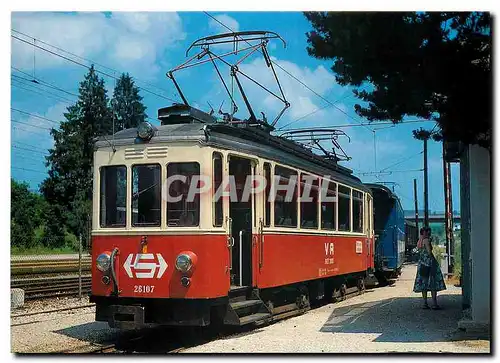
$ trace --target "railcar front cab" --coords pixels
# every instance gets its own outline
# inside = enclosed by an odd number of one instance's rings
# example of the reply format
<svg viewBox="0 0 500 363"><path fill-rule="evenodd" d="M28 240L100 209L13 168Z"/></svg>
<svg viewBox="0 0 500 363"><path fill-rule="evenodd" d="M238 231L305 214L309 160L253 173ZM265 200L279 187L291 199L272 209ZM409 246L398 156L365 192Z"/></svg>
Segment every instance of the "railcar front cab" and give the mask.
<svg viewBox="0 0 500 363"><path fill-rule="evenodd" d="M203 176L212 176L212 164L221 169L222 164L212 163L213 151L199 144L204 134L201 123L164 125L155 127L145 122L136 129L127 129L97 141L94 156L94 182L92 248L92 290L91 301L96 302L96 320L109 322L110 326L120 328L132 328L150 324L187 325L209 325L211 307L223 305L229 289L224 254L227 250L227 234L220 215L212 216L211 192L196 193L191 197L189 193L192 184L197 183L198 189L202 190ZM220 210L219 206L214 209L215 213Z"/></svg>
<svg viewBox="0 0 500 363"><path fill-rule="evenodd" d="M92 301L96 302L96 320L109 322L111 327L130 328L153 324L180 325L208 325L213 317L223 315L228 302L228 292L244 286L258 287L257 272L265 263L264 233L290 233L293 229L300 233L319 236L350 235L366 237L367 249L372 251L373 227L371 194L333 180L328 185L328 195L339 196L338 203L323 202L316 189L316 198L309 204L301 200L302 184L291 202L278 193L275 201L269 201L270 187L259 194L250 194L249 199L242 198L247 176L260 174L268 181L278 174L283 181L293 174L301 178L312 173L232 149L205 145L204 124L214 122L192 108L189 113L171 106L166 116L172 118L156 128L149 124L140 125L137 129L127 129L97 141L94 157L94 183L92 249ZM218 199L213 196L228 175L235 175L236 201L226 197ZM189 195L191 183L196 183L199 191L192 199ZM369 251L365 265L369 271L373 265L373 255ZM267 286L276 285L273 274L267 274ZM202 188L205 183L211 184L211 188Z"/></svg>

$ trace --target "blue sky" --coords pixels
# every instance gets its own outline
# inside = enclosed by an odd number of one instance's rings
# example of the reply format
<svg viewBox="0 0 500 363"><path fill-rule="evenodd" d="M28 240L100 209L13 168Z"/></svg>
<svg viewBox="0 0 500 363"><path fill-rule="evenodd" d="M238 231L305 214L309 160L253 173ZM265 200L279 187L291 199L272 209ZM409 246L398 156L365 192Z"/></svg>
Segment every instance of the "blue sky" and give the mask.
<svg viewBox="0 0 500 363"><path fill-rule="evenodd" d="M120 75L105 67L130 73L140 87L149 117L156 118L156 110L172 103L168 99L179 99L170 80L164 76L167 71L186 60L185 51L194 40L207 35L228 31L202 12L160 13L46 13L12 13L12 28L29 36L11 32L17 37L32 43L35 37L38 45L83 64L90 65L88 61L62 52L67 51L100 64L97 69L109 74ZM46 175L43 156L52 145L52 139L47 129L61 121L67 105L75 101L79 82L88 69L41 50L34 51L32 46L12 38L11 73L11 105L12 175L15 179L27 181L32 189L36 189ZM336 84L330 61L320 61L307 55L305 33L312 29L301 12L212 12L213 16L234 30L267 30L279 33L287 43L286 49L277 41L271 41L268 49L276 62L322 96L335 103L336 107L329 107L293 123L290 127L304 127L346 125L355 125L353 118L361 121L354 112L354 104L360 102L350 95L350 89ZM419 208L423 207L423 173L419 171L399 172L394 171L422 169L422 142L413 139L411 131L420 127L431 129L435 122L406 123L394 127L372 124L371 129L381 128L375 132L376 161L375 165L373 132L363 127L342 127L352 141L340 138L340 143L352 159L342 164L351 168L366 182L388 181L397 183L395 189L405 209L413 209L413 178L417 179L419 190ZM207 100L217 109L224 98L222 86L211 66L204 66L178 72L176 76L188 100L202 109L208 109ZM291 106L277 124L278 128L328 104L278 68L277 73ZM431 210L443 210L443 175L440 143L429 141L429 204ZM278 113L280 104L272 101L250 84L244 84L256 113L265 112L269 120ZM249 57L242 69L262 83L274 88L271 74L259 56ZM452 176L454 209L459 210L459 165L452 165ZM35 72L35 77L56 87L47 87L27 81ZM114 79L103 76L111 96ZM393 171L393 174L361 174L382 170ZM240 117L246 117L244 105L239 101ZM226 110L229 103L227 98L223 106ZM220 69L227 76L228 69ZM341 110L349 114L352 118L347 117ZM391 166L406 159L402 164Z"/></svg>

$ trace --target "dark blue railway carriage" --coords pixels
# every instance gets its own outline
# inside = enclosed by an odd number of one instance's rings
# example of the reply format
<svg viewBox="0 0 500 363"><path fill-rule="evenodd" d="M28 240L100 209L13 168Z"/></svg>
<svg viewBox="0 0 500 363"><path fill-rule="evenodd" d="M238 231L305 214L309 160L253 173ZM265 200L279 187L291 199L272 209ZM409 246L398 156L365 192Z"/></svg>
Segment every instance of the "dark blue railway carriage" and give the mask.
<svg viewBox="0 0 500 363"><path fill-rule="evenodd" d="M374 211L375 252L374 260L375 264L375 275L379 282L386 282L388 278L398 277L401 272L401 268L405 258L405 222L403 210L399 199L396 194L384 185L374 184L366 184L367 187L371 189L373 195Z"/></svg>

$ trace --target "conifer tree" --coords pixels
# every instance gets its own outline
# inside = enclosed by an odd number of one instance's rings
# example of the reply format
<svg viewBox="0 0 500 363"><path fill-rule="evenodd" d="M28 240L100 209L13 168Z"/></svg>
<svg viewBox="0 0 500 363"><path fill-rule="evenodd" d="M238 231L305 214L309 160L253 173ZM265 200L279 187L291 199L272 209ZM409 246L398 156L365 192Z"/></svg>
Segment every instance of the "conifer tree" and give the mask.
<svg viewBox="0 0 500 363"><path fill-rule="evenodd" d="M117 82L115 87L111 104L115 125L115 132L123 129L137 127L140 123L144 122L147 117L145 113L146 108L142 102L143 97L139 95L139 90L130 75L123 73Z"/></svg>
<svg viewBox="0 0 500 363"><path fill-rule="evenodd" d="M305 15L312 25L312 30L307 33L309 55L319 59L332 61L332 69L339 84L355 87L354 95L365 103L355 105L355 113L371 121L390 120L396 123L401 122L405 116L416 116L437 121L442 131L441 136L448 141L459 141L472 144L477 143L491 150L492 114L492 69L491 65L492 45L492 15L487 12L306 12Z"/></svg>
<svg viewBox="0 0 500 363"><path fill-rule="evenodd" d="M53 215L59 217L47 229L56 243L63 243L62 227L65 223L69 230L77 235L81 233L85 236L83 228L86 224L85 217L91 213L92 185L93 145L95 137L112 133L112 122L111 111L108 106L109 101L103 79L99 78L93 65L80 84L78 101L74 105L69 107L64 115L66 120L61 122L59 129L52 129L51 134L54 139L54 148L50 149L46 164L49 169L49 177L41 184L41 190L46 199L50 203Z"/></svg>

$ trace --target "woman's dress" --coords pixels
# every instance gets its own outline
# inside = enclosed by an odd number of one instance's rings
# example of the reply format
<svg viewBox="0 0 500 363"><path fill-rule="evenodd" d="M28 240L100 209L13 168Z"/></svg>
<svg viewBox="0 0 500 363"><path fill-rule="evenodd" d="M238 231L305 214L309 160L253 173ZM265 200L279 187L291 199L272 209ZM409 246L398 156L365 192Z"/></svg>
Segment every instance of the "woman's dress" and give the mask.
<svg viewBox="0 0 500 363"><path fill-rule="evenodd" d="M417 274L415 280L413 291L415 292L432 291L438 291L445 290L446 288L441 270L436 259L433 254L428 252L424 245L419 250L419 260L417 268ZM424 273L428 271L428 274Z"/></svg>

